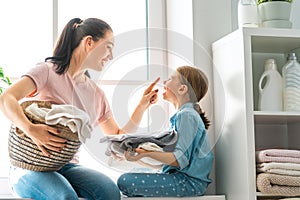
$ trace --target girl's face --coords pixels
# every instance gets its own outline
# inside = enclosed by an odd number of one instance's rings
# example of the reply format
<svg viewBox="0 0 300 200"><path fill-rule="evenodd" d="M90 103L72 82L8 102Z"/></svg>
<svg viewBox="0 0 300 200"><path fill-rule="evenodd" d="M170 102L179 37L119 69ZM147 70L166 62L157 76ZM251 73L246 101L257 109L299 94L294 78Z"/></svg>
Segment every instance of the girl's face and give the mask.
<svg viewBox="0 0 300 200"><path fill-rule="evenodd" d="M111 31L107 31L107 32L104 38L99 39L97 42L91 42L93 43L93 47L86 57L85 64L86 68L89 68L98 71L102 71L103 68L107 61L112 60L113 58L112 50L114 46L113 34Z"/></svg>
<svg viewBox="0 0 300 200"><path fill-rule="evenodd" d="M163 94L163 99L168 101L173 102L173 103L178 101L178 97L181 86L182 88L182 83L180 81L180 75L176 70L171 76L170 78L164 81L164 86L165 92Z"/></svg>

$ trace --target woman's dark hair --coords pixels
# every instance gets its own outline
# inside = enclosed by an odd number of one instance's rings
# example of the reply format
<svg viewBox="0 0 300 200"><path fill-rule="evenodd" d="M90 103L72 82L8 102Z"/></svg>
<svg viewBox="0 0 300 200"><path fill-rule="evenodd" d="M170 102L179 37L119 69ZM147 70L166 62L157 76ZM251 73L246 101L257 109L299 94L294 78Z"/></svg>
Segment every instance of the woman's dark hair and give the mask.
<svg viewBox="0 0 300 200"><path fill-rule="evenodd" d="M177 72L181 75L180 77L182 84L184 84L188 86L188 92L190 99L191 102L194 103L194 109L198 112L204 123L206 129L208 129L210 125L210 121L208 119L205 115L205 112L203 112L200 106L199 101L204 97L208 90L208 80L206 76L201 70L194 67L188 66L182 66L177 68Z"/></svg>
<svg viewBox="0 0 300 200"><path fill-rule="evenodd" d="M53 55L52 57L48 57L44 60L57 64L56 73L61 74L65 73L68 69L73 51L80 43L82 39L86 36L91 36L95 42L104 37L108 30L112 32L112 29L107 23L100 19L94 18L89 18L85 20L81 20L80 18L73 18L66 24L60 36L54 49Z"/></svg>

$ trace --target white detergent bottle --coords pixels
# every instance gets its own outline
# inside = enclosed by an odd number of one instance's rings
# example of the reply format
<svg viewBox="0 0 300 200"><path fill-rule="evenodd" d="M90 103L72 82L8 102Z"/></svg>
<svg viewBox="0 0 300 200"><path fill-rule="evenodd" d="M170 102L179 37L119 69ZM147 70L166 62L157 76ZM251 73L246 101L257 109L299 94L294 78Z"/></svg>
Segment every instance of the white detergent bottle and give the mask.
<svg viewBox="0 0 300 200"><path fill-rule="evenodd" d="M277 70L277 65L275 59L267 59L265 62L265 70L260 79L259 84L259 96L258 109L262 111L282 111L283 109L283 81L282 77L278 71Z"/></svg>
<svg viewBox="0 0 300 200"><path fill-rule="evenodd" d="M284 101L283 99L284 107L284 111L300 111L300 65L297 60L296 54L294 53L290 53L288 54L287 63L283 66L282 70L283 80L283 95Z"/></svg>

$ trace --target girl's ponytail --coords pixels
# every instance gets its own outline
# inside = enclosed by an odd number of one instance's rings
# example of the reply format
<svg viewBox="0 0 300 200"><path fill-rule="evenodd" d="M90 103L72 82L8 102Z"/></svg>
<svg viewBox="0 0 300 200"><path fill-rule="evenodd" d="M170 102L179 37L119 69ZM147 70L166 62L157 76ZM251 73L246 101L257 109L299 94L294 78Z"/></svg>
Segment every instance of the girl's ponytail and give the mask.
<svg viewBox="0 0 300 200"><path fill-rule="evenodd" d="M204 123L205 127L205 129L208 129L210 125L210 121L208 119L205 115L205 112L203 112L199 104L200 103L194 103L194 108L199 114Z"/></svg>

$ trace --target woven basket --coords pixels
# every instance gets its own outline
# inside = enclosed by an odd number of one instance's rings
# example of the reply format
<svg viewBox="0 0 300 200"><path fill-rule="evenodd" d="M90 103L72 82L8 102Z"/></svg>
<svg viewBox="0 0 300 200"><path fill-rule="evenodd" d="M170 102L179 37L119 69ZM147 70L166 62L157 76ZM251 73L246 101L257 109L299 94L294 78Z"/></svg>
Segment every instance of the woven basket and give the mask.
<svg viewBox="0 0 300 200"><path fill-rule="evenodd" d="M60 132L58 136L67 140L66 145L60 152L56 152L48 149L46 150L51 154L50 157L45 156L35 143L19 129L12 124L11 128L9 132L9 142L8 144L10 161L13 166L35 171L55 171L59 169L64 165L68 163L73 157L79 148L81 144L78 137L78 132L74 133L67 127L59 124L51 126L59 130ZM47 108L51 108L51 103L43 101L27 101L20 104L25 114L30 121L35 124L44 124L46 122L38 118L25 111L26 107L33 103L37 103L39 107Z"/></svg>

